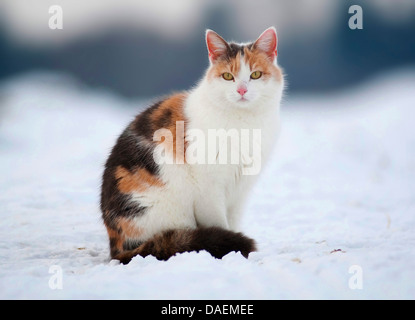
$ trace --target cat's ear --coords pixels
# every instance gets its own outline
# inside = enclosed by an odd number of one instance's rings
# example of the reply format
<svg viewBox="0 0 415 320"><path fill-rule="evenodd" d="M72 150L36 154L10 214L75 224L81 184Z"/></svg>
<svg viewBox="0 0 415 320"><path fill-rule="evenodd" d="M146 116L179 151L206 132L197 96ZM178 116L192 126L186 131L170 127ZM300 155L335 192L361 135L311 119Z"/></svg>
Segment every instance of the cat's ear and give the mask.
<svg viewBox="0 0 415 320"><path fill-rule="evenodd" d="M277 43L278 43L276 30L274 27L270 27L263 32L255 42L253 46L256 50L257 49L266 53L273 62L277 55Z"/></svg>
<svg viewBox="0 0 415 320"><path fill-rule="evenodd" d="M206 43L209 55L209 58L212 63L218 59L220 57L227 54L229 47L228 43L219 35L215 32L207 28L206 33Z"/></svg>

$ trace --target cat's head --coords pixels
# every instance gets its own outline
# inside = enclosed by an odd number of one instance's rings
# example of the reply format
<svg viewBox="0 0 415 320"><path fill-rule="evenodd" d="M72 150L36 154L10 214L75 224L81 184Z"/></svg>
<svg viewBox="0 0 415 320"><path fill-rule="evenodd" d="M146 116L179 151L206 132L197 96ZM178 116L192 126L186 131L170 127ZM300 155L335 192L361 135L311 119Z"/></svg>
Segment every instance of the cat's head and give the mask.
<svg viewBox="0 0 415 320"><path fill-rule="evenodd" d="M255 42L245 44L229 43L212 30L206 30L206 42L209 55L210 65L206 75L209 94L210 98L216 102L243 108L251 108L255 106L281 95L283 87L283 74L276 61L277 53L277 36L275 28L271 27L264 31Z"/></svg>

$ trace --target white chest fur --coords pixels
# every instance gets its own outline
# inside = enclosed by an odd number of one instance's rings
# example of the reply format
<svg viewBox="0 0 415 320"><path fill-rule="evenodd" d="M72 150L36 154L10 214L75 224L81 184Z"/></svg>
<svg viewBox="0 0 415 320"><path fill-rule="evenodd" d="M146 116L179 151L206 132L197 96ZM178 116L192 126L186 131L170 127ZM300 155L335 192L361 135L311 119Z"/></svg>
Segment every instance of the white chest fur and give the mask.
<svg viewBox="0 0 415 320"><path fill-rule="evenodd" d="M186 138L190 141L190 146L196 144L197 148L192 149L205 153L189 166L189 170L194 182L193 188L195 216L198 224L209 226L216 225L237 230L241 210L251 186L258 176L276 141L279 129L279 101L278 97L269 100L266 105L260 105L256 108L240 109L224 105L219 106L211 103L204 96L203 87L194 91L190 94L186 104L185 110L188 121Z"/></svg>

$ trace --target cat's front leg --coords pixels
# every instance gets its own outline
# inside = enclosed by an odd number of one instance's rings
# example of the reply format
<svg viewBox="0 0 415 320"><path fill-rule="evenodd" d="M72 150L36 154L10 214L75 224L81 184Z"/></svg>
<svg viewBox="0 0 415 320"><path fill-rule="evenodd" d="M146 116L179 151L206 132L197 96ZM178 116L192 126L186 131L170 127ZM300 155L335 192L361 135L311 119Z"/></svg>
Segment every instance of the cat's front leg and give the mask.
<svg viewBox="0 0 415 320"><path fill-rule="evenodd" d="M240 201L235 203L229 207L228 206L227 214L228 226L229 224L229 229L233 231L239 231L241 218L243 212L245 201Z"/></svg>

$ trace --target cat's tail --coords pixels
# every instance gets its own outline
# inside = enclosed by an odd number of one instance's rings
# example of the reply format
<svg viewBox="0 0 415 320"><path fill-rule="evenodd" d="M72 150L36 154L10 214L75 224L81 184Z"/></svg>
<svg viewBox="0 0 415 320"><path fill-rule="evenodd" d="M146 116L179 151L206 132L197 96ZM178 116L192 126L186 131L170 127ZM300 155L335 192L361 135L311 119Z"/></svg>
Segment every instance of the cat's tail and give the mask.
<svg viewBox="0 0 415 320"><path fill-rule="evenodd" d="M124 251L118 254L114 258L119 260L124 264L128 263L134 256L139 255L144 257L151 254L160 260L166 260L178 253L193 251L207 250L214 258L220 258L232 251L241 252L243 256L247 258L250 252L256 251L256 246L254 241L243 234L217 227L206 227L208 228L186 229L178 229L168 230L156 235L152 238L143 243L133 250Z"/></svg>

